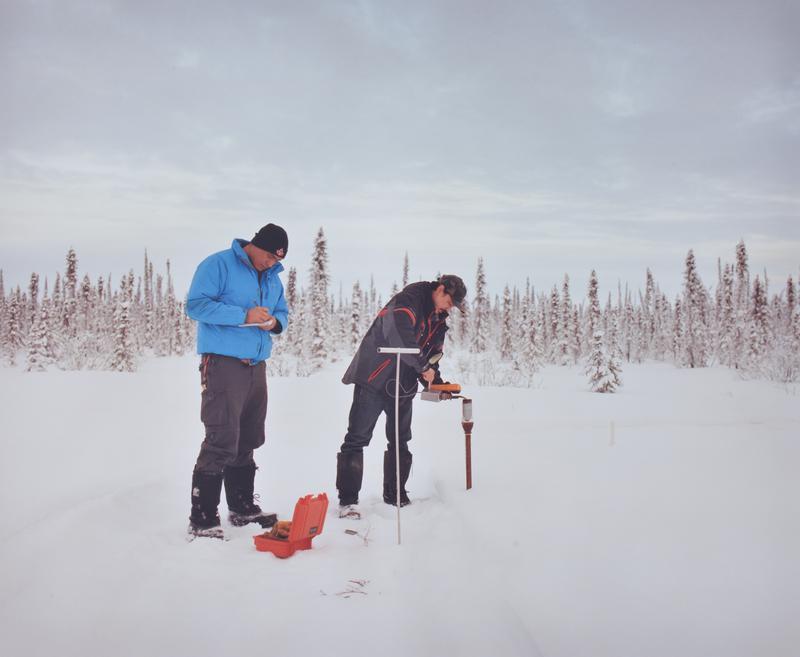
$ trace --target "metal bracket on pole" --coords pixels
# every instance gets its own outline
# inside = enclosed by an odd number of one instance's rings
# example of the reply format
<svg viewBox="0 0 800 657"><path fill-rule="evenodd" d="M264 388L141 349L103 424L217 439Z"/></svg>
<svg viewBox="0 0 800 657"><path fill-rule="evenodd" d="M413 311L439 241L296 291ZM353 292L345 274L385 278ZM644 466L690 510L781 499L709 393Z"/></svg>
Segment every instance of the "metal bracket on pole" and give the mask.
<svg viewBox="0 0 800 657"><path fill-rule="evenodd" d="M399 546L401 543L401 526L400 521L401 499L400 469L399 428L399 399L400 387L399 383L400 379L400 358L401 354L420 354L420 348L384 347L379 347L377 352L381 353L396 354L396 370L395 401L395 449L396 471L396 484L397 526L397 541Z"/></svg>

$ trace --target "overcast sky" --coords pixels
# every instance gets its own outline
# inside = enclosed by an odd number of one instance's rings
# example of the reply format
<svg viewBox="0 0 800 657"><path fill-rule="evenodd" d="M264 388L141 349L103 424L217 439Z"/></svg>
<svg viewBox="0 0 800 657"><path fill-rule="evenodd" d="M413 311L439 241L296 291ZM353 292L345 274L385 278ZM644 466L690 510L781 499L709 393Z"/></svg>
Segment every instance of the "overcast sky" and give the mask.
<svg viewBox="0 0 800 657"><path fill-rule="evenodd" d="M769 269L773 291L800 267L800 7L796 0L551 1L168 2L162 1L1 0L0 19L0 265L8 283L26 284L31 270L50 275L62 268L67 247L76 248L82 273L117 275L140 264L146 246L158 265L172 258L178 290L185 292L197 262L271 220L287 228L291 240L287 265L296 265L305 279L316 228L325 227L335 288L374 276L384 298L409 252L413 280L440 272L460 273L473 288L476 259L483 255L493 293L507 282L547 289L569 272L577 298L584 293L590 269L597 268L602 289L616 288L618 278L640 287L647 265L670 296L678 292L685 252L694 247L705 283L715 283L717 257L732 260L737 240L745 238L754 270Z"/></svg>

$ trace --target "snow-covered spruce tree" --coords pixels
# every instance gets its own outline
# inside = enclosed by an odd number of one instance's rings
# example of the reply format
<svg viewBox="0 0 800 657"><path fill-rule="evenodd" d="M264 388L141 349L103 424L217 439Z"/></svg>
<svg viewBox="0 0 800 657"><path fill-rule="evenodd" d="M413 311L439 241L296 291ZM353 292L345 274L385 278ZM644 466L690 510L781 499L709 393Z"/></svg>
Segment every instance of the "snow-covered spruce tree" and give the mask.
<svg viewBox="0 0 800 657"><path fill-rule="evenodd" d="M790 361L795 375L793 380L800 378L800 308L795 308L792 315L791 322L791 333L788 341L789 347L788 351L790 355Z"/></svg>
<svg viewBox="0 0 800 657"><path fill-rule="evenodd" d="M185 300L182 304L183 312L182 316L183 324L184 347L187 352L195 351L196 347L196 335L197 329L196 324L186 313L186 304Z"/></svg>
<svg viewBox="0 0 800 657"><path fill-rule="evenodd" d="M88 275L84 275L80 285L78 299L78 319L79 331L86 332L90 330L93 324L94 318L94 290Z"/></svg>
<svg viewBox="0 0 800 657"><path fill-rule="evenodd" d="M707 333L707 294L698 276L693 250L690 249L687 255L684 276L683 312L684 328L684 350L683 363L690 368L703 367L707 366L709 357Z"/></svg>
<svg viewBox="0 0 800 657"><path fill-rule="evenodd" d="M717 296L718 302L717 314L718 318L717 334L718 354L719 362L733 368L736 361L735 353L736 315L734 303L733 268L727 263L724 267L719 291Z"/></svg>
<svg viewBox="0 0 800 657"><path fill-rule="evenodd" d="M607 333L609 326L610 316L613 309L611 298L611 294L609 291L606 303L601 315L601 330ZM585 353L589 352L593 338L593 329L591 333L586 332L585 341Z"/></svg>
<svg viewBox="0 0 800 657"><path fill-rule="evenodd" d="M530 284L529 279L526 283L528 294L520 296L515 287L515 293L512 298L511 329L512 352L514 355L515 367L519 366L519 361L524 343L526 339L526 327L524 326L529 314L534 311L530 306L529 296ZM526 303L526 297L529 299Z"/></svg>
<svg viewBox="0 0 800 657"><path fill-rule="evenodd" d="M453 330L447 333L448 339L452 340L459 349L469 350L471 343L472 329L471 325L472 309L471 305L468 299L464 300L463 311L454 314L457 318L453 326Z"/></svg>
<svg viewBox="0 0 800 657"><path fill-rule="evenodd" d="M577 364L581 358L584 352L582 343L581 326L583 309L582 306L573 306L570 328L570 352L573 358L573 363Z"/></svg>
<svg viewBox="0 0 800 657"><path fill-rule="evenodd" d="M765 288L757 275L754 281L751 302L751 320L749 324L750 332L748 340L748 352L747 357L748 369L754 372L762 371L766 354L770 344L770 336L769 313Z"/></svg>
<svg viewBox="0 0 800 657"><path fill-rule="evenodd" d="M602 393L613 393L621 383L618 374L618 364L607 355L604 344L602 331L598 330L593 335L592 347L588 356L585 370L592 391Z"/></svg>
<svg viewBox="0 0 800 657"><path fill-rule="evenodd" d="M322 226L320 227L315 240L310 273L310 288L311 302L309 321L311 327L310 336L310 360L313 372L320 369L328 359L330 351L328 345L327 335L329 330L330 316L328 302L328 288L329 282L328 267L327 244Z"/></svg>
<svg viewBox="0 0 800 657"><path fill-rule="evenodd" d="M585 331L588 343L593 344L595 331L602 330L601 325L602 319L601 315L599 298L598 283L596 271L591 269L587 292L588 306L585 318Z"/></svg>
<svg viewBox="0 0 800 657"><path fill-rule="evenodd" d="M470 328L471 336L471 343L470 350L474 353L482 353L486 351L487 339L487 334L489 330L489 301L486 288L486 281L483 258L479 258L477 266L475 291L472 302L471 324Z"/></svg>
<svg viewBox="0 0 800 657"><path fill-rule="evenodd" d="M361 317L361 302L362 294L359 281L356 281L353 286L351 304L350 331L350 338L348 346L349 353L355 353L362 338L361 327L362 322Z"/></svg>
<svg viewBox="0 0 800 657"><path fill-rule="evenodd" d="M600 298L597 286L597 273L593 268L589 275L589 285L586 290L586 296L589 302L584 319L584 325L583 329L585 342L590 345L594 343L594 335L595 331L602 330L601 326L603 319L600 310Z"/></svg>
<svg viewBox="0 0 800 657"><path fill-rule="evenodd" d="M720 346L722 315L723 273L721 258L717 259L718 278L714 296L711 315L709 319L709 348L713 357L719 359L720 353Z"/></svg>
<svg viewBox="0 0 800 657"><path fill-rule="evenodd" d="M500 341L500 334L502 323L502 307L499 293L495 294L494 301L489 313L489 331L487 341L488 351L493 351L498 352L497 347Z"/></svg>
<svg viewBox="0 0 800 657"><path fill-rule="evenodd" d="M404 258L403 266L402 283L402 288L405 288L409 283L409 263L408 252L406 252Z"/></svg>
<svg viewBox="0 0 800 657"><path fill-rule="evenodd" d="M548 362L553 363L560 364L560 342L559 338L560 334L560 298L557 286L554 285L550 293L549 302L547 308L547 356Z"/></svg>
<svg viewBox="0 0 800 657"><path fill-rule="evenodd" d="M114 319L115 332L114 347L109 367L112 371L131 372L136 371L136 365L131 333L130 309L132 301L132 291L128 286L129 281L128 277L123 277L115 308Z"/></svg>
<svg viewBox="0 0 800 657"><path fill-rule="evenodd" d="M54 363L54 352L52 342L51 326L50 325L48 303L47 299L43 299L42 303L38 310L35 318L30 336L26 371L45 371L48 367Z"/></svg>
<svg viewBox="0 0 800 657"><path fill-rule="evenodd" d="M659 292L656 301L656 312L655 357L658 360L666 360L671 351L672 319L672 311L668 300L665 294Z"/></svg>
<svg viewBox="0 0 800 657"><path fill-rule="evenodd" d="M164 356L168 355L168 337L166 331L166 327L167 321L165 309L164 284L164 280L162 274L156 274L154 302L154 329L152 341L152 347L154 355L159 356Z"/></svg>
<svg viewBox="0 0 800 657"><path fill-rule="evenodd" d="M608 332L604 334L606 352L610 362L616 372L617 378L621 386L621 375L622 371L621 360L622 353L619 341L619 330L617 314L615 311L612 311L609 318L608 327Z"/></svg>
<svg viewBox="0 0 800 657"><path fill-rule="evenodd" d="M19 288L17 292L9 295L8 308L6 327L4 334L4 356L8 365L13 366L16 364L16 354L24 345L22 330L20 323L20 301Z"/></svg>
<svg viewBox="0 0 800 657"><path fill-rule="evenodd" d="M640 307L636 308L634 315L635 329L634 357L633 358L634 362L639 363L643 362L648 351L647 336L648 327L644 309L641 305Z"/></svg>
<svg viewBox="0 0 800 657"><path fill-rule="evenodd" d="M57 322L60 331L63 312L63 286L61 276L59 272L57 272L53 287L53 291L51 301L51 313L53 316L53 321ZM56 335L56 339L58 339L59 335Z"/></svg>
<svg viewBox="0 0 800 657"><path fill-rule="evenodd" d="M746 314L749 304L749 286L750 288L748 257L745 244L742 239L736 246L736 262L735 266L736 278L736 287L735 292L737 309L744 309Z"/></svg>
<svg viewBox="0 0 800 657"><path fill-rule="evenodd" d="M144 260L144 307L143 311L144 329L143 343L151 349L154 341L155 327L154 292L153 285L153 265L150 261L146 250L145 249ZM102 294L100 291L98 295L102 300Z"/></svg>
<svg viewBox="0 0 800 657"><path fill-rule="evenodd" d="M107 349L108 338L110 329L113 322L106 300L107 284L103 276L99 276L96 288L96 303L94 315L94 323L91 330L96 337L98 348L98 353L105 353Z"/></svg>
<svg viewBox="0 0 800 657"><path fill-rule="evenodd" d="M796 348L794 330L795 300L795 291L792 277L789 276L784 293L773 297L770 322L768 351L763 361L762 372L770 379L784 383L790 383L800 380L800 349Z"/></svg>
<svg viewBox="0 0 800 657"><path fill-rule="evenodd" d="M685 364L683 360L686 350L685 345L683 323L684 325L683 314L683 306L680 297L676 297L671 344L673 359L676 365L681 366Z"/></svg>
<svg viewBox="0 0 800 657"><path fill-rule="evenodd" d="M285 293L288 309L290 314L294 312L297 304L297 271L295 267L290 267L288 273L287 280L286 295Z"/></svg>
<svg viewBox="0 0 800 657"><path fill-rule="evenodd" d="M518 355L515 361L519 367L521 381L528 386L532 384L535 373L540 369L542 362L542 351L540 343L540 330L537 319L537 311L532 302L529 294L525 294L521 301L519 328L519 334L516 349Z"/></svg>
<svg viewBox="0 0 800 657"><path fill-rule="evenodd" d="M588 377L591 388L596 392L613 392L622 383L619 377L620 366L613 349L609 353L606 349L603 338L604 334L600 327L602 320L599 301L597 275L592 269L588 287L588 305L585 322L585 326L593 329L591 347L585 365L585 372ZM612 338L616 342L616 335Z"/></svg>
<svg viewBox="0 0 800 657"><path fill-rule="evenodd" d="M62 357L62 365L67 369L81 369L87 367L92 369L103 366L103 358L98 358L98 354L107 354L107 348L104 343L102 330L98 330L98 322L96 316L100 312L96 297L96 291L88 275L84 275L77 292L76 311L74 318L75 326L75 333L68 339L69 345Z"/></svg>
<svg viewBox="0 0 800 657"><path fill-rule="evenodd" d="M163 302L161 314L161 336L162 342L161 355L168 356L176 353L175 336L175 325L176 303L173 280L171 274L171 267L169 259L166 260L166 292ZM133 270L129 274L128 288L132 294L134 277ZM133 325L136 326L136 304L133 304L131 317ZM134 348L138 347L134 341Z"/></svg>
<svg viewBox="0 0 800 657"><path fill-rule="evenodd" d="M0 352L2 352L4 346L7 327L7 321L8 305L6 297L3 276L3 270L0 268Z"/></svg>
<svg viewBox="0 0 800 657"><path fill-rule="evenodd" d="M736 313L735 330L733 342L733 353L735 360L735 367L740 368L746 366L748 348L750 311L749 288L749 271L747 251L744 242L740 241L737 245L735 271L736 276L734 293Z"/></svg>
<svg viewBox="0 0 800 657"><path fill-rule="evenodd" d="M567 274L565 274L562 286L562 293L560 301L560 311L558 315L557 334L557 346L554 359L556 363L563 366L570 364L572 360L570 352L570 333L572 313L572 306L569 288L569 279Z"/></svg>
<svg viewBox="0 0 800 657"><path fill-rule="evenodd" d="M460 347L460 338L463 328L461 325L463 317L461 312L454 309L450 311L448 322L449 329L445 337L445 342L448 351L452 351L452 350Z"/></svg>
<svg viewBox="0 0 800 657"><path fill-rule="evenodd" d="M635 356L635 347L637 339L634 308L629 293L626 292L623 320L622 335L622 344L623 356L626 362L630 362Z"/></svg>
<svg viewBox="0 0 800 657"><path fill-rule="evenodd" d="M370 283L368 295L368 303L366 307L366 314L368 318L374 318L379 310L377 296L377 292L374 281L374 275L370 274Z"/></svg>
<svg viewBox="0 0 800 657"><path fill-rule="evenodd" d="M30 278L28 292L29 290L29 299L28 312L29 322L31 327L36 318L38 309L39 276L37 273L32 273Z"/></svg>
<svg viewBox="0 0 800 657"><path fill-rule="evenodd" d="M641 358L653 357L653 352L656 330L656 313L657 295L653 276L649 266L646 270L646 275L645 292L642 311L643 319L642 341L643 345Z"/></svg>
<svg viewBox="0 0 800 657"><path fill-rule="evenodd" d="M309 301L308 296L302 287L296 299L295 321L293 323L293 353L297 356L296 363L296 376L301 377L306 377L310 375L312 371L311 362L309 356L311 341L311 327Z"/></svg>
<svg viewBox="0 0 800 657"><path fill-rule="evenodd" d="M184 310L181 303L177 301L175 311L173 317L173 322L174 326L173 330L172 351L175 355L181 356L185 353L186 347L186 340L184 334L184 327L183 322Z"/></svg>
<svg viewBox="0 0 800 657"><path fill-rule="evenodd" d="M514 348L512 339L513 335L512 303L511 294L507 284L504 289L502 312L502 322L500 336L500 356L502 360L511 360L514 353Z"/></svg>
<svg viewBox="0 0 800 657"><path fill-rule="evenodd" d="M77 256L75 250L71 248L67 251L66 260L66 267L64 281L64 296L62 312L62 324L64 331L64 335L67 340L71 340L77 332L78 327L76 325L77 303L76 293L77 287Z"/></svg>
<svg viewBox="0 0 800 657"><path fill-rule="evenodd" d="M344 303L341 282L340 287L338 300L338 304L334 304L333 296L331 299L331 312L332 324L330 334L333 340L331 348L330 362L334 363L338 361L339 357L342 352L349 353L350 329L350 315L349 302L346 307Z"/></svg>

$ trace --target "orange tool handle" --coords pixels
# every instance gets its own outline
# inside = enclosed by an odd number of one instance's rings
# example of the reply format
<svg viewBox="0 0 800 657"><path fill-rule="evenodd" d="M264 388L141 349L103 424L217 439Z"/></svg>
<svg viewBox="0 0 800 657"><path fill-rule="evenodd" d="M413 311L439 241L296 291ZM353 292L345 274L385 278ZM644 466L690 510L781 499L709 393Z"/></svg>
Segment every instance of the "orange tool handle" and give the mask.
<svg viewBox="0 0 800 657"><path fill-rule="evenodd" d="M449 384L433 384L429 385L428 390L433 391L440 392L461 393L461 388L460 384Z"/></svg>

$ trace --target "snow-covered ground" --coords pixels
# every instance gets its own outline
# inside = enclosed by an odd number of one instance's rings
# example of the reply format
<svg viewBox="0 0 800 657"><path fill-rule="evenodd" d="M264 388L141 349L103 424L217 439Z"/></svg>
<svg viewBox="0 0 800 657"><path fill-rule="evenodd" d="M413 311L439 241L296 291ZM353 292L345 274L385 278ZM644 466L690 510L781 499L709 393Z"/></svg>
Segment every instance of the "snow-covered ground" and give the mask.
<svg viewBox="0 0 800 657"><path fill-rule="evenodd" d="M578 369L546 368L532 389L471 388L476 422L473 441L474 489L464 491L463 437L458 403L415 403L411 507L403 511L403 546L396 546L394 509L379 502L383 438L380 430L367 453L362 522L340 520L331 513L313 549L283 561L253 548L254 528L225 528L231 541L185 541L191 470L202 435L196 357L146 361L138 373L0 371L2 430L0 440L0 624L4 656L155 655L339 655L372 657L466 655L777 657L797 655L800 648L800 415L798 391L742 379L725 369L681 370L658 364L626 367L622 391L613 395L590 394ZM259 451L257 486L267 507L289 517L298 496L325 491L335 500L335 455L344 432L351 390L338 382L340 363L309 379L271 379L266 446ZM368 534L368 541L344 532L348 527Z"/></svg>

